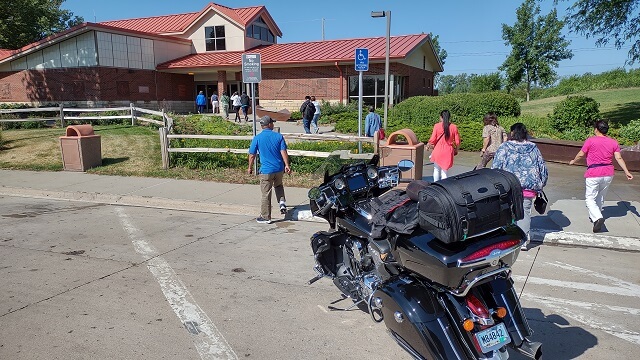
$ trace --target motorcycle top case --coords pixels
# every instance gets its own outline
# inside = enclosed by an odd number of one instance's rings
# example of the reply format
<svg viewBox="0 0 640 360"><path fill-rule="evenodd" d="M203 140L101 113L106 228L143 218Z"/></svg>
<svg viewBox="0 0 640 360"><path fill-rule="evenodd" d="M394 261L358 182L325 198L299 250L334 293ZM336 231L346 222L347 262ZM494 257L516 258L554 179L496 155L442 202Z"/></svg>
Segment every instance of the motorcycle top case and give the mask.
<svg viewBox="0 0 640 360"><path fill-rule="evenodd" d="M524 217L522 187L516 176L507 171L495 169L478 169L433 183L419 192L419 224L421 228L431 233L441 241L445 243L460 241L512 223Z"/></svg>

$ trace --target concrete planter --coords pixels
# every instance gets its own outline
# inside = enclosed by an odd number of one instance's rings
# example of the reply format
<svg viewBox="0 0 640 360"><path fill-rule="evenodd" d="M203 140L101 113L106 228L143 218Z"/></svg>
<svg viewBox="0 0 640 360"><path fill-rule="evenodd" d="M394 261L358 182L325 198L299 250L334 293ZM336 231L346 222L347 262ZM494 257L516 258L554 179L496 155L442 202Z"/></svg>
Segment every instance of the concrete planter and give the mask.
<svg viewBox="0 0 640 360"><path fill-rule="evenodd" d="M569 163L581 149L583 142L563 140L541 139L531 139L539 148L545 161L564 163ZM621 154L626 164L629 171L640 171L640 145L636 145L631 147L625 147L621 148ZM584 158L577 163L578 165L587 166ZM617 170L621 170L617 163L617 161L613 160L613 164Z"/></svg>

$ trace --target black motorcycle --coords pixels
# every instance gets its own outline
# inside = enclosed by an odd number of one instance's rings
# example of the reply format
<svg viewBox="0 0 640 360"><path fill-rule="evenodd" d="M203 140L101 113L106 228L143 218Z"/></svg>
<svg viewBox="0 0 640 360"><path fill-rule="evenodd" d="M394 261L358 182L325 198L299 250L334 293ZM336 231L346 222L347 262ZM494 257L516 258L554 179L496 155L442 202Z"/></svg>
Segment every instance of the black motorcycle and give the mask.
<svg viewBox="0 0 640 360"><path fill-rule="evenodd" d="M396 166L379 166L377 154L371 161L345 165L334 175L325 174L323 183L309 191L310 205L314 214L328 221L331 230L315 233L311 238L311 246L315 256L317 276L310 280L309 285L322 278L331 278L345 299L350 298L354 303L346 309L329 308L333 310L349 310L357 307L368 312L374 322L384 322L391 337L403 348L416 359L508 359L508 348L515 349L534 359L542 358L541 343L528 340L532 333L522 309L511 278L511 267L519 254L525 235L513 222L451 244L444 242L419 226L403 232L404 220L415 213L418 199L402 200L387 213L383 214L385 219L400 226L386 227L381 233L373 226L379 218L380 203L405 192L392 189L398 185L401 172L409 170L415 165L411 161L403 160Z"/></svg>

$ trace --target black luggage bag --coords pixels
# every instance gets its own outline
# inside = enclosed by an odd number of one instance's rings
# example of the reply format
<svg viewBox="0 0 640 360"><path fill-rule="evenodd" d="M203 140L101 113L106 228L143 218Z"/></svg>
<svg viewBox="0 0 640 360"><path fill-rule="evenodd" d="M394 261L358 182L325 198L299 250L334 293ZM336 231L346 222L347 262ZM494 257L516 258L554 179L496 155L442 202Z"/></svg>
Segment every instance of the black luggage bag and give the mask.
<svg viewBox="0 0 640 360"><path fill-rule="evenodd" d="M482 234L497 228L514 223L524 217L522 188L518 178L510 172L496 169L479 169L448 178L431 184L420 192L419 207L419 223L421 228L431 233L441 241L447 243L466 240L467 238Z"/></svg>

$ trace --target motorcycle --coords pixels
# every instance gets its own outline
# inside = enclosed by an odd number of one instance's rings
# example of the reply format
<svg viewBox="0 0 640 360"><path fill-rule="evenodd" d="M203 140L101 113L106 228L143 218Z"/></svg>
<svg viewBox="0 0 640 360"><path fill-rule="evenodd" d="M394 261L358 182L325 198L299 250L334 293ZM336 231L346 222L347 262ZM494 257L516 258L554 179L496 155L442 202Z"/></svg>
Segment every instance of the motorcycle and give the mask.
<svg viewBox="0 0 640 360"><path fill-rule="evenodd" d="M343 299L351 299L354 303L346 309L341 309L329 306L330 310L349 310L357 307L368 313L375 323L384 323L390 336L415 359L509 359L508 348L516 350L533 359L540 359L542 355L541 343L528 340L532 333L515 291L511 274L511 267L518 256L526 235L513 223L458 242L445 243L418 226L407 233L397 232L388 229L380 234L372 230L377 203L399 191L391 189L399 185L401 174L415 166L411 160L403 160L394 166L378 166L379 157L375 155L370 161L345 165L334 175L325 172L323 184L309 190L310 205L314 215L327 220L331 229L315 233L311 238L317 276L308 281L309 285L323 278L329 278L342 293Z"/></svg>

